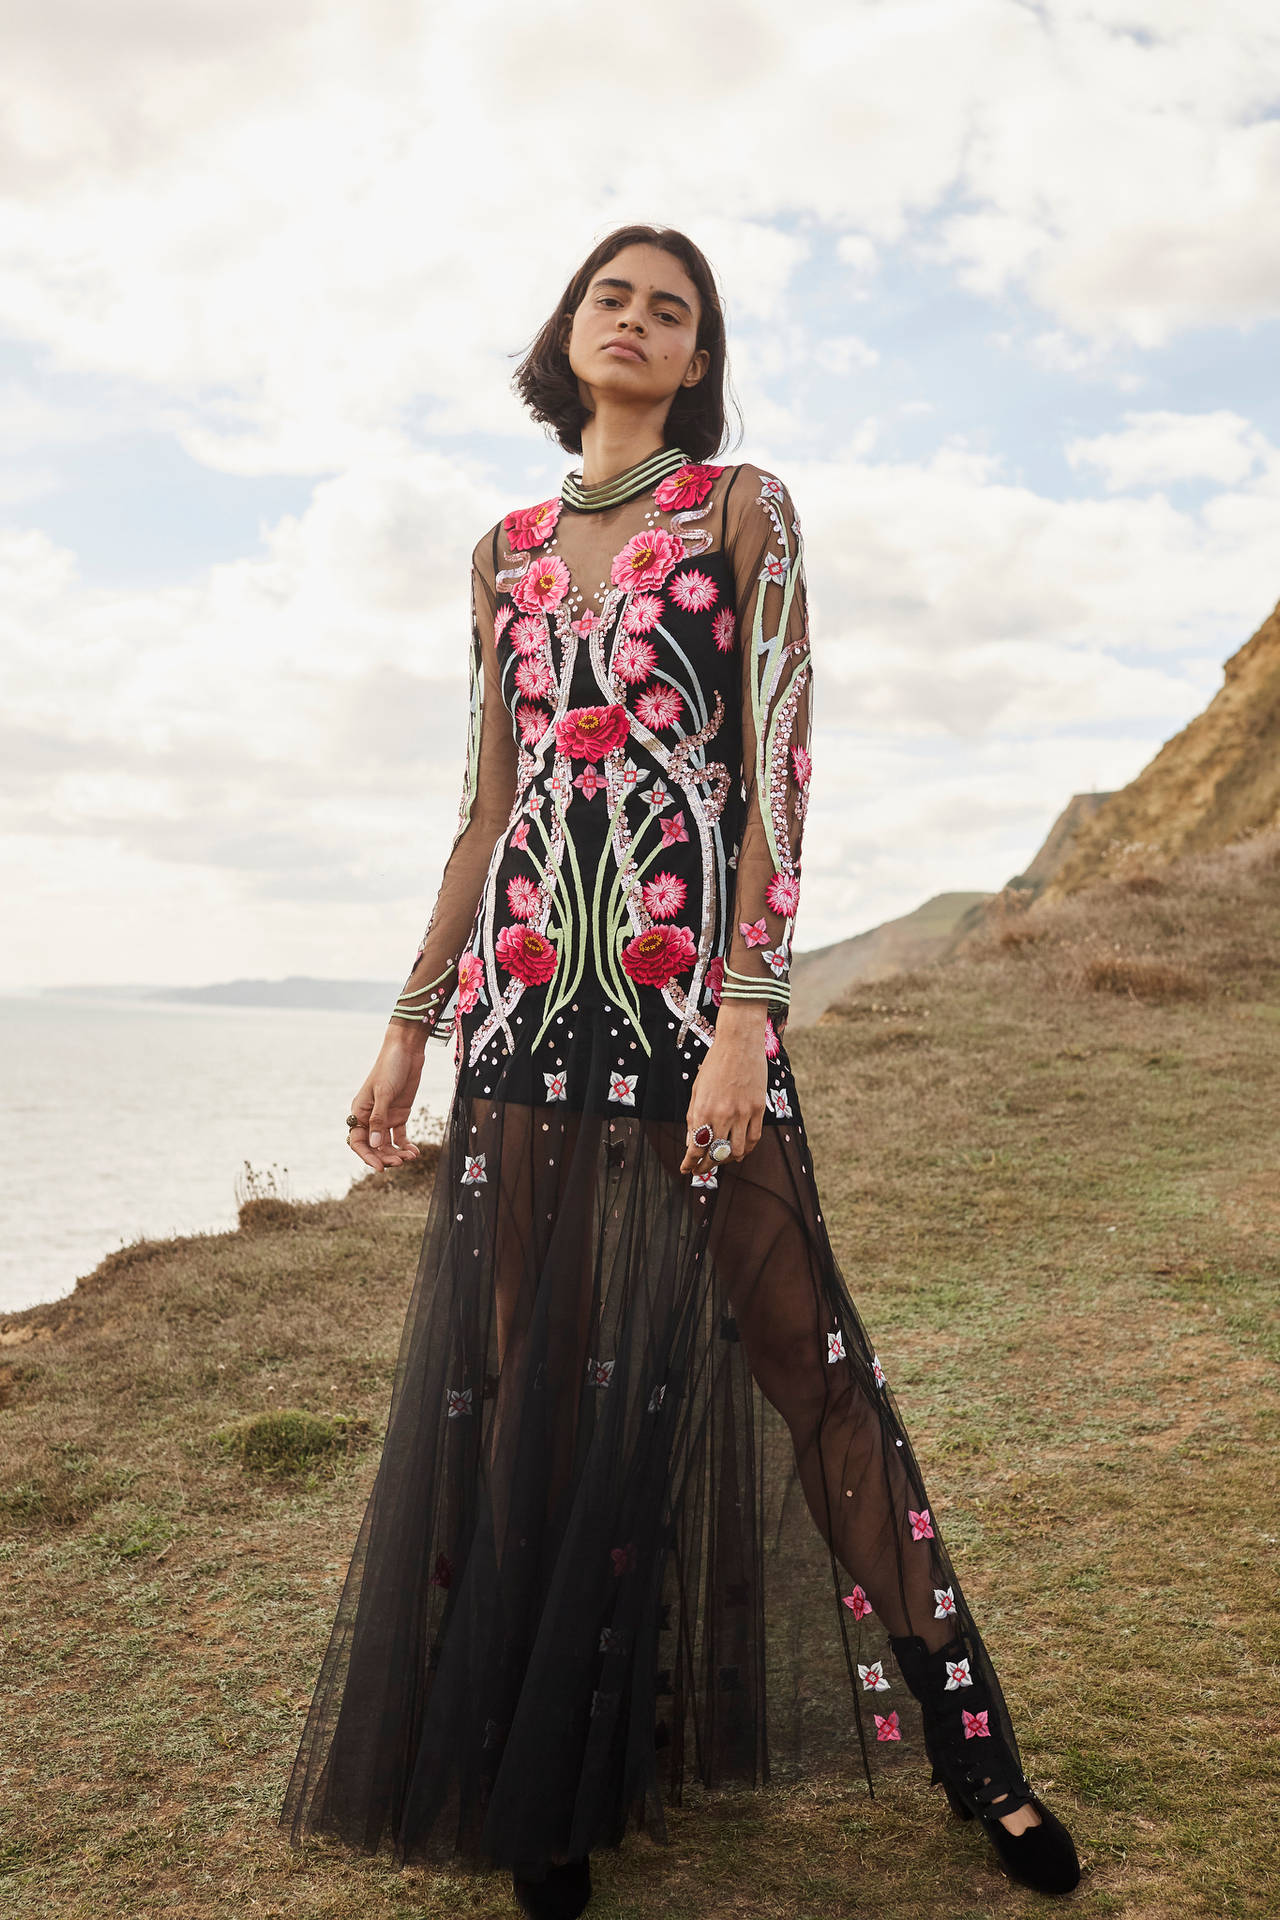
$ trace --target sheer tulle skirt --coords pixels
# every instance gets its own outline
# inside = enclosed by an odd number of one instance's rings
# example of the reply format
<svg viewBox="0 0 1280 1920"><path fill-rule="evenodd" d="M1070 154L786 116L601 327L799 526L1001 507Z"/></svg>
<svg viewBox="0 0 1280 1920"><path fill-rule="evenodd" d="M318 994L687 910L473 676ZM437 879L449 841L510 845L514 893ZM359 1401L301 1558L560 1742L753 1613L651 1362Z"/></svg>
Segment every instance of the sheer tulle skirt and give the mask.
<svg viewBox="0 0 1280 1920"><path fill-rule="evenodd" d="M682 1174L688 1061L676 1051L646 1072L646 1112L607 1102L585 1111L509 1098L529 1078L463 1071L450 1113L396 1367L386 1437L279 1819L295 1840L319 1832L400 1863L463 1858L514 1866L618 1844L633 1825L665 1841L664 1803L678 1803L689 1777L710 1787L833 1770L872 1782L925 1759L919 1711L894 1662L887 1635L914 1633L935 1649L959 1637L1014 1758L1018 1754L996 1676L966 1604L900 1417L829 1245L798 1100L784 1049L769 1078L783 1090L756 1149L703 1188ZM606 1021L588 1018L572 1039L590 1053L584 1084L606 1086L613 1057Z"/></svg>

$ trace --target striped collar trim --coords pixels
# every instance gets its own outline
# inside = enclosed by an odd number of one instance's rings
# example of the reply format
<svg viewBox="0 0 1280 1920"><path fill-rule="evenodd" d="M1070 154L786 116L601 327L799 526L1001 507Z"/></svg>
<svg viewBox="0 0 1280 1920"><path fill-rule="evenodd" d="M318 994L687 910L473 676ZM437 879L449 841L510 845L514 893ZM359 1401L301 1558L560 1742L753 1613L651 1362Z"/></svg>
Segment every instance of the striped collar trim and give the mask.
<svg viewBox="0 0 1280 1920"><path fill-rule="evenodd" d="M589 512L620 504L657 485L663 478L690 463L688 455L677 446L661 450L598 485L588 487L582 483L580 471L568 474L562 483L561 498L566 505L575 510Z"/></svg>

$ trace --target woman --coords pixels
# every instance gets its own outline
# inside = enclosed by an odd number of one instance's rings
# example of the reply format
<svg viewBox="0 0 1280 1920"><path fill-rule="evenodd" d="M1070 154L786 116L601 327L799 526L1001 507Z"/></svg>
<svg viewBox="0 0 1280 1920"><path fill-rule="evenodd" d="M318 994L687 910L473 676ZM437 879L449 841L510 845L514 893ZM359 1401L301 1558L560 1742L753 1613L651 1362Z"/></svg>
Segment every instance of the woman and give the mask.
<svg viewBox="0 0 1280 1920"><path fill-rule="evenodd" d="M473 554L470 723L461 817L435 908L376 1062L348 1116L351 1146L370 1167L400 1166L417 1152L404 1136L428 1038L452 1019L458 1076L396 1370L386 1440L280 1818L296 1841L312 1830L406 1861L460 1856L506 1865L525 1913L577 1915L590 1897L589 1851L643 1824L659 1841L690 1762L704 1784L764 1780L788 1712L801 1754L858 1740L867 1779L924 1752L958 1815L980 1817L1008 1873L1046 1892L1067 1891L1080 1875L1071 1837L1027 1785L996 1675L960 1589L896 1407L829 1247L784 1034L809 770L812 685L799 521L785 486L758 467L713 464L724 437L725 326L708 262L680 232L627 226L586 259L518 371L529 411L583 460L556 498L509 512ZM807 1679L824 1654L790 1631L804 1592L794 1513L831 1568L823 1640L843 1656L842 1706Z"/></svg>

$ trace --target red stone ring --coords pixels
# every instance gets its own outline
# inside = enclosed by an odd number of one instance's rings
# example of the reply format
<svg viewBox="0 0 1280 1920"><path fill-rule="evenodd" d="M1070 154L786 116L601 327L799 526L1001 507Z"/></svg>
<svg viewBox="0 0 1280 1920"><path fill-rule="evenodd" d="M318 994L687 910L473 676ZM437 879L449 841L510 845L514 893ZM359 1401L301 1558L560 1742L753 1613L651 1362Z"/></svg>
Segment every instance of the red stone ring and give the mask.
<svg viewBox="0 0 1280 1920"><path fill-rule="evenodd" d="M713 1137L713 1130L710 1124L704 1123L692 1131L691 1138L693 1143L701 1148L706 1148L710 1143Z"/></svg>

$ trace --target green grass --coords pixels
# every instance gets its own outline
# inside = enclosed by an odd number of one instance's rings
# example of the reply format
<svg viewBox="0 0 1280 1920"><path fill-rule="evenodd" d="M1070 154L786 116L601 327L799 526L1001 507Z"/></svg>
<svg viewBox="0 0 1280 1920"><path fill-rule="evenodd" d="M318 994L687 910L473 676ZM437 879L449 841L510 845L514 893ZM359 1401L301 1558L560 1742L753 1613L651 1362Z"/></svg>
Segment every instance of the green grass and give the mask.
<svg viewBox="0 0 1280 1920"><path fill-rule="evenodd" d="M1141 1920L1275 1912L1280 1623L1277 1595L1280 1229L1280 861L1261 842L1243 854L1184 863L1155 896L1108 886L944 966L855 991L823 1026L789 1041L833 1244L895 1388L975 1612L1001 1672L1031 1778L1076 1832L1086 1873L1071 1910ZM247 1212L245 1231L124 1249L65 1300L0 1324L0 1633L5 1651L0 1810L0 1914L90 1920L499 1915L513 1911L505 1875L396 1870L322 1842L292 1851L275 1818L376 1457L430 1173L425 1166L358 1183L345 1201ZM1047 1909L1003 1880L982 1835L945 1817L921 1778L870 1801L860 1783L815 1776L754 1794L693 1792L669 1816L670 1848L636 1837L595 1864L599 1920L1015 1920ZM1102 949L1159 957L1212 983L1204 996L1148 998L1087 984ZM1130 973L1158 996L1162 974Z"/></svg>

